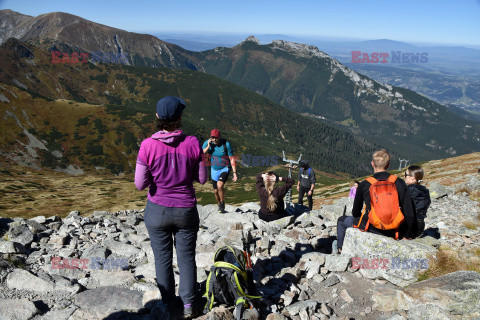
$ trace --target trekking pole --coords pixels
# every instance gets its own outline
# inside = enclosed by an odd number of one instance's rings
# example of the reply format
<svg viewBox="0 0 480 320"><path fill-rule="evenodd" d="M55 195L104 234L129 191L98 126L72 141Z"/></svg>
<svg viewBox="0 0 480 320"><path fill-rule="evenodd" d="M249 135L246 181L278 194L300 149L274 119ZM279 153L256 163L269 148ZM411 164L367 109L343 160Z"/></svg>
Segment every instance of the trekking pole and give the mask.
<svg viewBox="0 0 480 320"><path fill-rule="evenodd" d="M250 271L252 271L251 259L250 244L250 240L251 236L248 231L247 232L247 237L245 237L243 230L242 233L242 241L244 253L246 260L246 268L247 272Z"/></svg>
<svg viewBox="0 0 480 320"><path fill-rule="evenodd" d="M244 253L246 260L246 264L247 282L247 286L248 294L252 295L258 295L258 292L254 283L253 276L253 271L251 259L251 254L250 247L253 240L250 232L246 230L246 236L242 230L242 241ZM247 299L248 303L248 308L255 311L259 316L259 311L251 299ZM239 310L236 310L237 317L243 313L244 309L244 305L242 303Z"/></svg>

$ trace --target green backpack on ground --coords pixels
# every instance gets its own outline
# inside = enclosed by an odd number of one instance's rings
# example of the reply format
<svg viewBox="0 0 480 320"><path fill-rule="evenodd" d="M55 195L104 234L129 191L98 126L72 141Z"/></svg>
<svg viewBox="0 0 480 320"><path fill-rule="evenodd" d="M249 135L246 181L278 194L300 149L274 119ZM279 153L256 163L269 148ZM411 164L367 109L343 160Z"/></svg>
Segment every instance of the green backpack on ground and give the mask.
<svg viewBox="0 0 480 320"><path fill-rule="evenodd" d="M244 252L232 246L223 246L216 251L214 259L214 265L210 268L210 272L206 281L206 289L203 296L207 298L207 302L205 306L205 313L209 312L217 304L225 304L230 306L235 305L235 319L241 320L244 309L254 309L251 299L260 299L261 296L252 295L256 290L253 281L252 273L246 270L246 258Z"/></svg>

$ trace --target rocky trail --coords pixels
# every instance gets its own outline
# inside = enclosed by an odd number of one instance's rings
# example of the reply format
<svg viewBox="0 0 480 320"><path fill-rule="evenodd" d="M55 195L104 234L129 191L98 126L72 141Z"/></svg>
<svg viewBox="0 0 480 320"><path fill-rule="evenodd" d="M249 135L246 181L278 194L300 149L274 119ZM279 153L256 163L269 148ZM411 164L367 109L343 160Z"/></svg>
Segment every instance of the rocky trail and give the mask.
<svg viewBox="0 0 480 320"><path fill-rule="evenodd" d="M199 283L205 280L216 249L225 244L241 247L241 232L248 229L253 237L254 278L263 297L260 303L261 319L277 320L288 319L383 319L387 320L454 319L480 319L480 273L472 271L459 271L418 282L420 274L435 263L439 250L455 252L459 258L478 266L480 259L480 206L469 195L480 190L480 174L471 174L460 184L447 186L436 183L429 184L432 197L432 204L427 215L425 235L419 239L398 241L352 229L348 230L342 255L332 254L332 244L336 237L336 220L352 202L347 198L341 198L316 210L308 211L297 205L296 215L268 223L257 219L258 203L249 203L236 207L227 205L225 214L218 213L215 205L198 206L201 222L197 245L197 272ZM155 284L154 259L143 217L143 210L128 210L110 213L97 211L87 217L74 210L65 218L39 216L28 220L20 218L0 218L0 319L164 319L158 306L161 296ZM221 306L196 319L234 319L231 308ZM175 265L176 278L178 286L178 270Z"/></svg>

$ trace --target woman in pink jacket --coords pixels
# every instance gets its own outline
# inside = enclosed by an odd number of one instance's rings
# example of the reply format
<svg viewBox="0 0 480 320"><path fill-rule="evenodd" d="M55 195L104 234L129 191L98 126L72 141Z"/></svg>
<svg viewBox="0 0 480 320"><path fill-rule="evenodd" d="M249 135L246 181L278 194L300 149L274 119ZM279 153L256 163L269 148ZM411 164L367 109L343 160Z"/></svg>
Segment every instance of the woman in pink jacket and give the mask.
<svg viewBox="0 0 480 320"><path fill-rule="evenodd" d="M177 251L177 263L180 273L179 293L184 305L183 318L190 318L194 316L195 298L197 282L196 273L195 252L199 220L195 191L193 187L194 180L204 185L207 178L207 172L205 167L202 163L202 151L199 140L193 136L187 136L180 130L181 124L182 112L185 107L185 100L169 96L158 101L157 105L158 131L142 142L138 155L135 174L135 184L139 191L149 187L144 217L155 259L155 264L157 283L161 293L163 301L171 318L175 312L175 284L172 264L174 243Z"/></svg>

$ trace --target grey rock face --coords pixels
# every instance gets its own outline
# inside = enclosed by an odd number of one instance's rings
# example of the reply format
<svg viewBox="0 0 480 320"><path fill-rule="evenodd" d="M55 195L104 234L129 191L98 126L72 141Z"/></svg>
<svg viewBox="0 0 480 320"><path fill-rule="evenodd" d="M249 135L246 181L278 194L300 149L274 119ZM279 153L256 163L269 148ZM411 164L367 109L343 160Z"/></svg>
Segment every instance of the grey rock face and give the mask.
<svg viewBox="0 0 480 320"><path fill-rule="evenodd" d="M453 320L454 318L450 316L448 312L434 304L426 304L418 306L414 309L409 310L408 315L407 313L408 320Z"/></svg>
<svg viewBox="0 0 480 320"><path fill-rule="evenodd" d="M9 240L20 243L24 246L28 246L33 241L34 237L34 235L32 231L25 225L22 225L15 227L9 231L8 238L9 236Z"/></svg>
<svg viewBox="0 0 480 320"><path fill-rule="evenodd" d="M35 307L34 303L25 298L20 299L0 299L0 319L4 320L26 320L30 319L34 316L39 313L39 310Z"/></svg>
<svg viewBox="0 0 480 320"><path fill-rule="evenodd" d="M440 198L448 195L450 191L440 184L435 182L430 184L429 184L428 188L430 193L430 197L433 198L438 199Z"/></svg>
<svg viewBox="0 0 480 320"><path fill-rule="evenodd" d="M436 249L430 246L406 240L396 240L367 232L363 232L354 228L348 228L346 234L342 252L342 256L352 257L352 268L358 267L362 275L371 279L383 278L396 285L404 287L415 282L420 272L428 268L428 257L436 255Z"/></svg>
<svg viewBox="0 0 480 320"><path fill-rule="evenodd" d="M315 313L316 310L319 302L311 300L307 300L305 301L300 301L293 304L285 308L288 313L293 316L300 314L301 311L305 310L312 314Z"/></svg>
<svg viewBox="0 0 480 320"><path fill-rule="evenodd" d="M82 259L90 259L94 257L97 257L102 259L106 259L108 255L108 251L106 247L96 244L86 247L81 256Z"/></svg>
<svg viewBox="0 0 480 320"><path fill-rule="evenodd" d="M346 270L350 262L350 257L343 255L336 256L334 255L327 255L325 261L325 266L329 271L338 272L342 272ZM345 249L345 245L344 243L344 247Z"/></svg>
<svg viewBox="0 0 480 320"><path fill-rule="evenodd" d="M75 303L82 309L82 314L91 317L96 317L97 320L108 316L109 315L122 310L133 312L137 312L143 307L142 303L143 295L141 292L109 286L85 291L80 293L75 296Z"/></svg>
<svg viewBox="0 0 480 320"><path fill-rule="evenodd" d="M39 292L48 291L54 291L55 286L53 282L43 280L39 278L27 271L22 269L16 269L7 276L6 283L8 287L12 289L22 290L41 291Z"/></svg>
<svg viewBox="0 0 480 320"><path fill-rule="evenodd" d="M422 281L403 289L388 288L384 287L377 290L373 297L375 310L391 311L398 310L411 310L412 318L416 319L418 313L414 310L427 304L435 306L425 319L433 319L437 314L440 318L450 315L461 315L462 319L477 319L480 315L480 274L472 271L459 271L442 276Z"/></svg>
<svg viewBox="0 0 480 320"><path fill-rule="evenodd" d="M74 313L77 308L73 306L72 307L68 307L64 309L50 311L48 312L39 319L44 320L48 320L52 319L59 320L69 320L70 316Z"/></svg>
<svg viewBox="0 0 480 320"><path fill-rule="evenodd" d="M134 256L140 253L140 249L132 245L123 243L111 239L107 239L103 241L103 245L113 252L114 253L121 256L129 257Z"/></svg>
<svg viewBox="0 0 480 320"><path fill-rule="evenodd" d="M11 241L4 241L0 240L0 253L4 253L6 254L13 253L17 253L22 254L27 252L24 246L21 244L17 242Z"/></svg>
<svg viewBox="0 0 480 320"><path fill-rule="evenodd" d="M288 216L274 221L268 222L266 222L262 220L256 220L254 223L257 228L264 230L270 235L274 235L278 233L289 225L292 224L296 217L292 216Z"/></svg>

